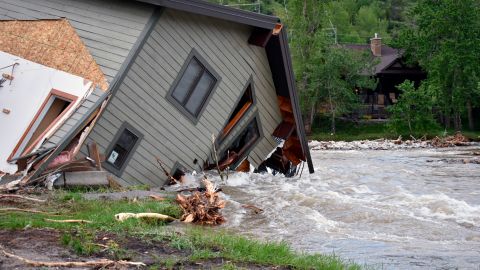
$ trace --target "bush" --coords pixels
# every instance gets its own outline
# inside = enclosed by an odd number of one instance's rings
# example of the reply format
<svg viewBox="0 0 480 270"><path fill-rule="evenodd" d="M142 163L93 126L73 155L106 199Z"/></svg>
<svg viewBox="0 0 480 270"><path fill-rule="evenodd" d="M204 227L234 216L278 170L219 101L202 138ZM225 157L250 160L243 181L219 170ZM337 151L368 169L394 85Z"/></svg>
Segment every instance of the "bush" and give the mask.
<svg viewBox="0 0 480 270"><path fill-rule="evenodd" d="M407 132L411 134L416 134L425 133L431 130L440 128L438 124L435 120L432 111L432 105L433 105L431 97L427 94L424 86L422 85L419 89L415 89L413 82L408 80L397 86L402 92L398 101L395 105L389 107L388 110L391 114L389 122L387 126L393 132L399 134Z"/></svg>

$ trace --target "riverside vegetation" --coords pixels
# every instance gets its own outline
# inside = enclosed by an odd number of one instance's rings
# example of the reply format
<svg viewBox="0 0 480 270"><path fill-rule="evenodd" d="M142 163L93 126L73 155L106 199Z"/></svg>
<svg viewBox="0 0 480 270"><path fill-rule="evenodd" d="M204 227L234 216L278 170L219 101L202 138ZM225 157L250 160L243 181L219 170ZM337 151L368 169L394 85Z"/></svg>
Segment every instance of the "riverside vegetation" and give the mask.
<svg viewBox="0 0 480 270"><path fill-rule="evenodd" d="M9 211L0 211L0 233L2 241L0 247L10 253L20 250L22 255L29 254L31 260L45 257L44 261L80 261L106 258L116 261L122 260L144 262L149 269L261 269L269 268L280 269L361 269L358 265L348 263L334 256L310 255L295 252L285 243L263 242L232 234L217 228L188 225L176 221L167 226L165 222L153 221L148 222L130 218L122 223L115 220L115 214L122 212L154 212L180 218L182 214L180 207L172 200L157 201L149 199L112 201L104 200L85 200L82 192L57 190L48 194L44 203L19 201L15 199L0 200L0 205ZM19 267L19 262L13 259L3 261L3 267ZM72 219L86 221L82 223L62 223L50 222L56 220ZM36 213L19 211L33 208L41 211Z"/></svg>

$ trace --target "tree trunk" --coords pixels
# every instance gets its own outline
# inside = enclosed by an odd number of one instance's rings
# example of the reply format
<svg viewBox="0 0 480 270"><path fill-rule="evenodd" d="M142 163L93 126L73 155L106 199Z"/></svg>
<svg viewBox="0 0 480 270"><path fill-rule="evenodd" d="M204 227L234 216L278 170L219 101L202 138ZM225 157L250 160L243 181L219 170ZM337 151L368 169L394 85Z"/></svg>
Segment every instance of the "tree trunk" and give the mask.
<svg viewBox="0 0 480 270"><path fill-rule="evenodd" d="M314 119L316 114L315 111L315 103L313 103L311 107L308 119L305 124L305 131L307 134L311 134L312 130L313 122Z"/></svg>
<svg viewBox="0 0 480 270"><path fill-rule="evenodd" d="M335 134L335 111L331 94L331 93L329 88L329 102L331 117L331 130L332 134Z"/></svg>
<svg viewBox="0 0 480 270"><path fill-rule="evenodd" d="M444 117L444 122L445 128L446 130L450 129L450 121L451 123L450 118L450 116L445 114Z"/></svg>
<svg viewBox="0 0 480 270"><path fill-rule="evenodd" d="M467 105L468 121L470 131L475 129L474 122L473 110L472 105L470 100L467 101Z"/></svg>
<svg viewBox="0 0 480 270"><path fill-rule="evenodd" d="M461 122L461 117L459 112L457 110L454 114L454 128L456 132L461 131L462 127Z"/></svg>
<svg viewBox="0 0 480 270"><path fill-rule="evenodd" d="M332 134L335 134L336 132L336 125L335 120L336 114L335 116L335 111L334 109L332 113L331 126L331 130Z"/></svg>

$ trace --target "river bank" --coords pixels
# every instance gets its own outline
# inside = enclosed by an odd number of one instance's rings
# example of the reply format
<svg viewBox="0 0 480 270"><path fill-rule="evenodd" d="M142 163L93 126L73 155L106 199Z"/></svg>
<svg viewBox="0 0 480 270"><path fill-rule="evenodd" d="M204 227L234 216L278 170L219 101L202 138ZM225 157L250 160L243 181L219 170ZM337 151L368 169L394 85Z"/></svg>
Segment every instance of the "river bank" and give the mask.
<svg viewBox="0 0 480 270"><path fill-rule="evenodd" d="M115 215L122 212L140 213L145 212L161 213L176 218L181 217L181 210L173 200L167 198L161 201L150 198L127 197L136 194L146 195L145 192L126 191L127 199L120 198L118 192L112 193L108 190L103 190L106 196L91 196L83 191L66 191L60 190L49 192L45 190L39 194L29 194L35 201L5 196L0 198L0 269L37 269L48 264L58 266L54 269L90 269L95 266L104 269L360 269L357 265L344 262L336 256L312 254L308 255L295 252L287 243L259 241L226 231L222 228L197 226L175 221L169 224L150 220L129 219L123 222L116 220ZM76 222L55 222L55 220L67 220ZM75 264L73 268L67 264ZM110 200L110 194L114 195Z"/></svg>

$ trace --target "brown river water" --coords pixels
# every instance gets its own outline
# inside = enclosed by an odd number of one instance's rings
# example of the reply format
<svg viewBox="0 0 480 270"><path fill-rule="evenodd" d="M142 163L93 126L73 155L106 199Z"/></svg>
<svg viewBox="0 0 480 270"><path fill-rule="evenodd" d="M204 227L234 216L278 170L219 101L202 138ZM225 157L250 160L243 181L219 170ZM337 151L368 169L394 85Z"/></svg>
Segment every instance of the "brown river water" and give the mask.
<svg viewBox="0 0 480 270"><path fill-rule="evenodd" d="M377 269L480 269L480 164L463 164L463 158L472 158L473 152L480 151L480 145L439 149L367 150L325 150L311 151L316 173L309 175L305 170L301 177L287 178L279 176L240 173L232 175L222 187L229 204L223 212L228 220L224 227L244 235L266 240L285 241L300 252L335 254L345 259ZM265 210L262 214L255 214L249 209L242 208L242 204L252 204Z"/></svg>

